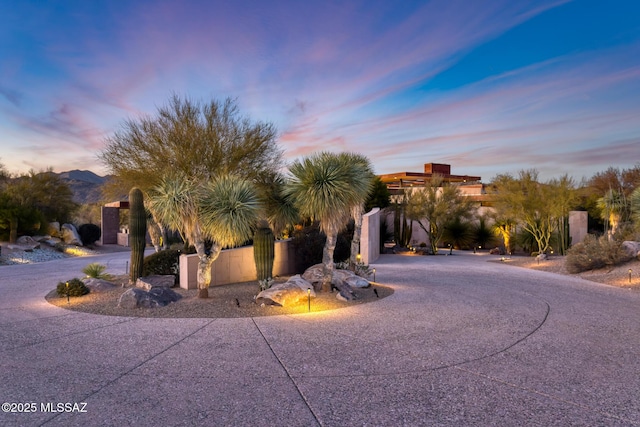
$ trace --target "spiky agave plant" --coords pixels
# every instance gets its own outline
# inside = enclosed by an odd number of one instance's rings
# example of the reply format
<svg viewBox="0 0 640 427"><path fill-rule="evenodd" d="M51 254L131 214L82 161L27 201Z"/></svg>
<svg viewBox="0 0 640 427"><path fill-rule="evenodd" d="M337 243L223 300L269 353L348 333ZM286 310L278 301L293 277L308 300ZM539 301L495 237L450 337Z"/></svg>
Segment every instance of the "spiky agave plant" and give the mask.
<svg viewBox="0 0 640 427"><path fill-rule="evenodd" d="M111 280L113 277L109 274L105 272L107 266L97 263L90 263L81 270L89 278L93 278L107 280Z"/></svg>

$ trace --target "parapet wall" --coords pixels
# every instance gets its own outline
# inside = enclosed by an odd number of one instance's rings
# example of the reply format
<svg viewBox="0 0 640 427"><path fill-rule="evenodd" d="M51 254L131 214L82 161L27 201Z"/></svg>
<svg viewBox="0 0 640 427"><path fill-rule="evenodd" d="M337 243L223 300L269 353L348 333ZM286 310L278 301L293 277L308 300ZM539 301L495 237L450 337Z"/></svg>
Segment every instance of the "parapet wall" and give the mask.
<svg viewBox="0 0 640 427"><path fill-rule="evenodd" d="M237 248L223 250L212 266L212 277L211 286L216 286L257 280L257 274L253 254L253 245ZM290 239L275 241L275 257L273 275L278 276L293 274L295 270L295 254ZM197 289L197 272L198 258L197 254L180 255L179 265L180 269L180 287L186 289Z"/></svg>

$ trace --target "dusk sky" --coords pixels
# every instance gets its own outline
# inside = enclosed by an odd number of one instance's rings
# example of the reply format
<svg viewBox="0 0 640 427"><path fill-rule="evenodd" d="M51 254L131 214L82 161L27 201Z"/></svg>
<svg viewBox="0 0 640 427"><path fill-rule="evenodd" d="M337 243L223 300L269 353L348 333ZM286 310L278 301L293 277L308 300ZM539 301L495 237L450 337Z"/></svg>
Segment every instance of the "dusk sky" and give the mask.
<svg viewBox="0 0 640 427"><path fill-rule="evenodd" d="M371 159L377 172L422 171L424 162L450 163L454 174L480 175L486 183L497 174L536 167L544 179L567 173L579 180L612 166L629 169L640 162L640 1L527 1L523 0L409 1L56 1L0 1L0 160L11 173L51 167L57 172L84 168L104 175L107 171L96 158L105 141L126 118L153 113L174 93L198 100L237 98L241 111L256 120L274 122L288 161L320 150L360 152Z"/></svg>

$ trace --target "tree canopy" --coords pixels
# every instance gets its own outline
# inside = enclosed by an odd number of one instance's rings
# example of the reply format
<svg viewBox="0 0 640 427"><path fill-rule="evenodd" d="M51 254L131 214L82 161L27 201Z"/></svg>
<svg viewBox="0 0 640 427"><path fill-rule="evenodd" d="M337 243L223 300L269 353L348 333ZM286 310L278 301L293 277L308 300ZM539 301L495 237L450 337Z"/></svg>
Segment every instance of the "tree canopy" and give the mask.
<svg viewBox="0 0 640 427"><path fill-rule="evenodd" d="M457 186L444 181L441 176L434 175L431 179L425 182L425 186L413 189L407 196L406 216L416 222L426 233L429 239L432 253L437 254L438 246L445 232L445 225L455 219L469 217L472 213L472 207L468 199L461 194Z"/></svg>
<svg viewBox="0 0 640 427"><path fill-rule="evenodd" d="M23 233L27 234L38 232L45 223L55 221L67 223L78 206L73 202L73 195L70 187L49 169L45 171L36 172L32 170L25 174L11 177L0 163L0 231L9 231L9 240L14 242L18 234Z"/></svg>
<svg viewBox="0 0 640 427"><path fill-rule="evenodd" d="M106 146L98 157L107 166L114 177L110 191L114 195L128 193L129 188L136 186L146 192L160 183L170 173L179 173L193 181L207 182L215 177L230 174L254 181L263 175L272 173L282 167L282 152L276 142L277 131L271 123L253 121L240 114L236 101L228 98L223 101L212 100L208 102L196 101L173 94L165 106L159 108L154 116L127 119L113 136L106 139Z"/></svg>
<svg viewBox="0 0 640 427"><path fill-rule="evenodd" d="M552 234L559 226L560 220L568 216L568 212L576 203L576 199L573 180L566 175L558 179L553 179L543 183L538 182L538 172L534 170L521 170L517 179L508 174L496 176L488 190L492 193L497 216L505 220L512 220L520 225L534 237L540 254L550 250Z"/></svg>
<svg viewBox="0 0 640 427"><path fill-rule="evenodd" d="M329 291L334 267L333 262L333 255L339 231L345 227L352 214L353 208L363 205L371 189L373 175L371 171L369 160L364 156L353 153L339 153L321 152L296 161L289 167L290 178L285 190L302 216L319 221L321 230L325 233L327 237L323 253L323 291Z"/></svg>

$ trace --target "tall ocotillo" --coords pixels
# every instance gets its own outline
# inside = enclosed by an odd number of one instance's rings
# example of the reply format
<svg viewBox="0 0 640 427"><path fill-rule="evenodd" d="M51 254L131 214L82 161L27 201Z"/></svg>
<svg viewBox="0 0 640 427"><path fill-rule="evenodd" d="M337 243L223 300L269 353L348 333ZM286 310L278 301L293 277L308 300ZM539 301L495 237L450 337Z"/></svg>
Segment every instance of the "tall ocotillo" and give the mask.
<svg viewBox="0 0 640 427"><path fill-rule="evenodd" d="M133 187L129 194L129 224L130 230L129 241L131 249L130 272L130 283L134 284L139 277L142 276L147 227L146 220L146 213L144 207L143 193L139 188Z"/></svg>
<svg viewBox="0 0 640 427"><path fill-rule="evenodd" d="M254 258L256 266L258 280L266 280L272 278L273 266L274 265L275 239L274 235L270 227L259 227L256 231L254 237Z"/></svg>

